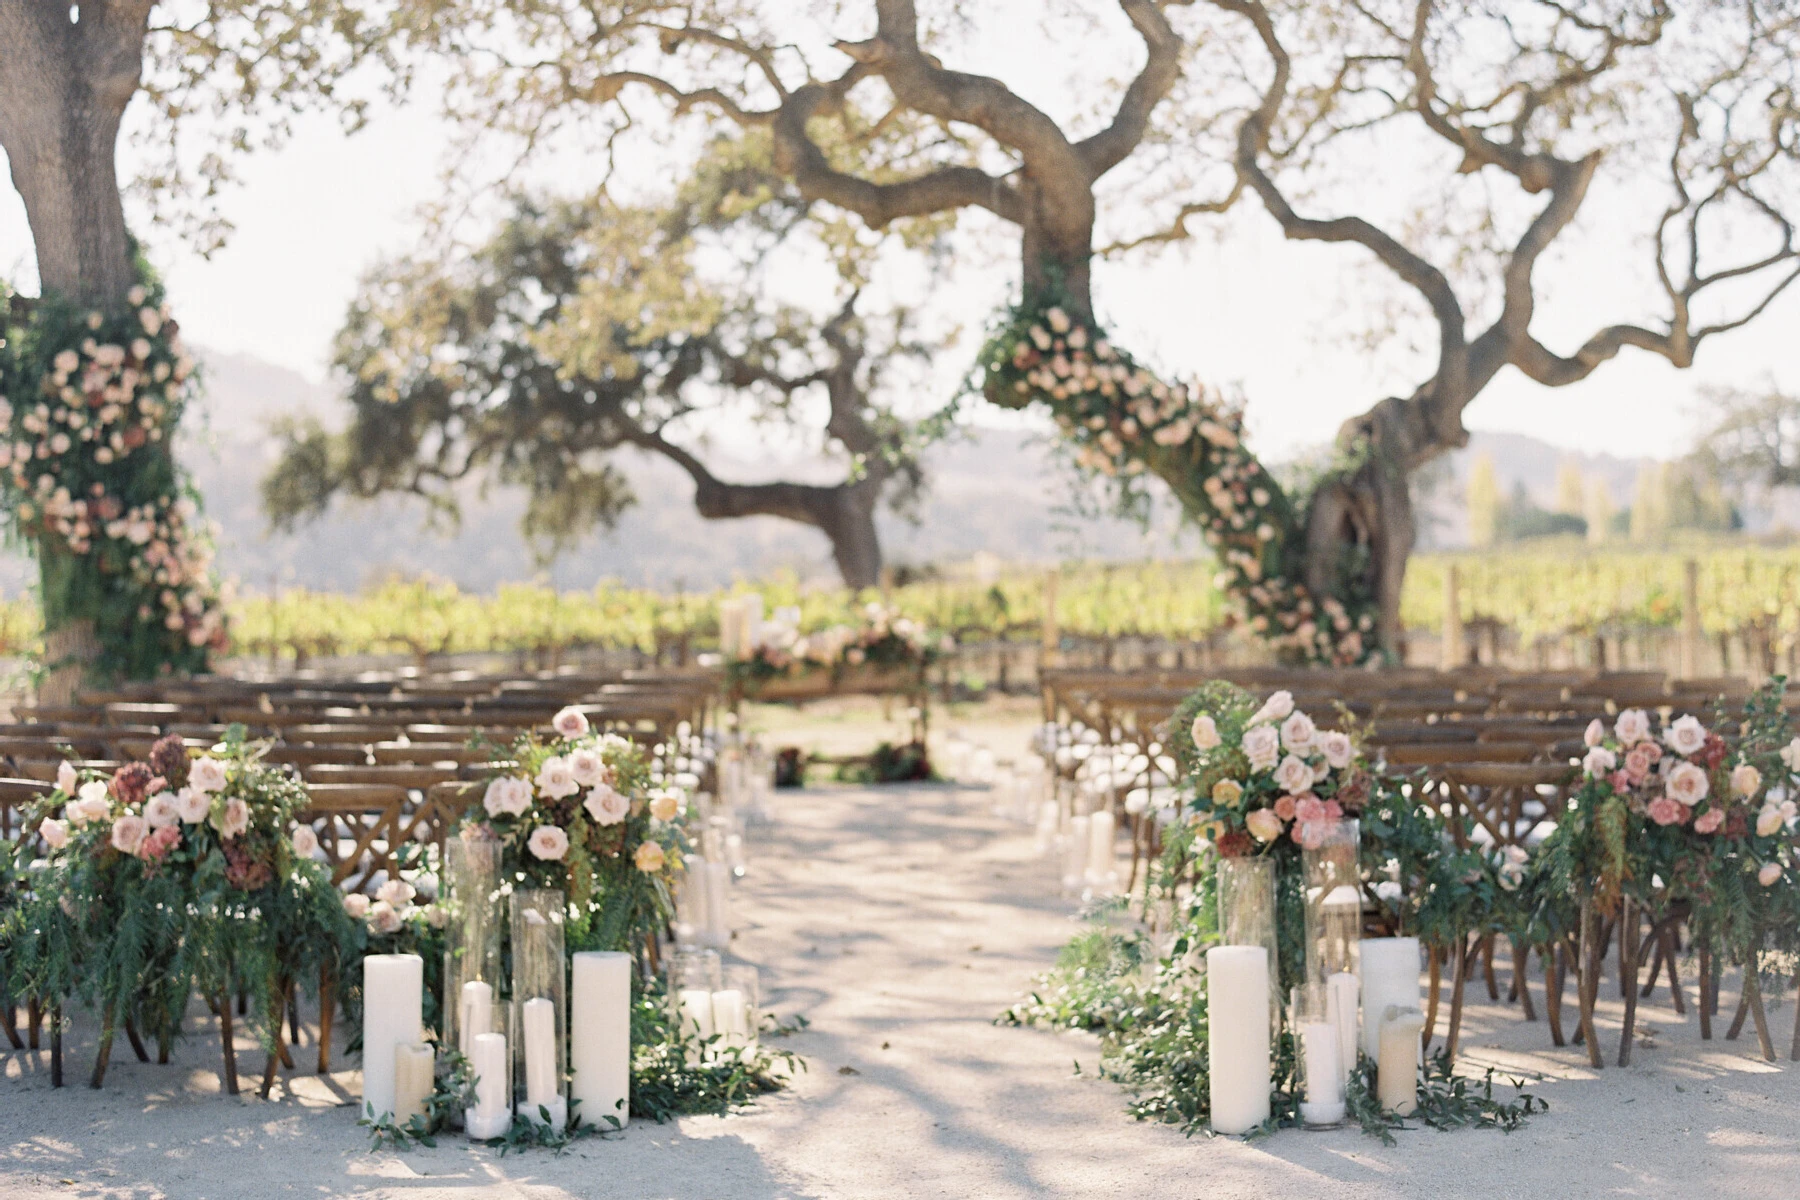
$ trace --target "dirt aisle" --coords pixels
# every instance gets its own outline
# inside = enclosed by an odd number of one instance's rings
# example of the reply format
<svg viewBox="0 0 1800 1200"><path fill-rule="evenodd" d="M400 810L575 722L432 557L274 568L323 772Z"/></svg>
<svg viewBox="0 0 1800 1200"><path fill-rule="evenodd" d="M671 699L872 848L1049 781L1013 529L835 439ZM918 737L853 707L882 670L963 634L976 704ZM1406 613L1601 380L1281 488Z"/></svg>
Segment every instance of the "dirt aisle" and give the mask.
<svg viewBox="0 0 1800 1200"><path fill-rule="evenodd" d="M936 786L887 789L824 788L780 796L778 823L757 833L752 873L740 886L738 955L761 966L775 1011L808 1016L812 1027L789 1041L811 1066L793 1088L741 1116L634 1125L620 1138L584 1143L560 1157L539 1153L504 1158L447 1137L436 1150L371 1154L354 1122L353 1074L327 1084L305 1077L271 1103L219 1099L207 1040L196 1035L178 1051L183 1066L159 1068L116 1059L106 1091L50 1091L44 1065L31 1055L6 1054L0 1097L0 1196L324 1197L354 1194L396 1198L781 1197L862 1200L884 1197L1345 1197L1663 1195L1790 1196L1800 1157L1800 1072L1749 1060L1754 1041L1697 1045L1692 1026L1656 1003L1642 1017L1657 1033L1631 1069L1592 1079L1571 1051L1539 1052L1549 1039L1505 1009L1479 1007L1471 1014L1470 1059L1556 1074L1537 1089L1554 1107L1522 1134L1407 1132L1392 1150L1350 1131L1283 1135L1252 1145L1207 1140L1129 1121L1116 1087L1070 1073L1075 1060L1091 1071L1097 1055L1091 1038L995 1027L991 1021L1071 933L1068 908L1026 833L985 813L979 797ZM1785 1035L1793 1010L1784 1006L1773 1020ZM71 1067L81 1077L87 1054L84 1038Z"/></svg>

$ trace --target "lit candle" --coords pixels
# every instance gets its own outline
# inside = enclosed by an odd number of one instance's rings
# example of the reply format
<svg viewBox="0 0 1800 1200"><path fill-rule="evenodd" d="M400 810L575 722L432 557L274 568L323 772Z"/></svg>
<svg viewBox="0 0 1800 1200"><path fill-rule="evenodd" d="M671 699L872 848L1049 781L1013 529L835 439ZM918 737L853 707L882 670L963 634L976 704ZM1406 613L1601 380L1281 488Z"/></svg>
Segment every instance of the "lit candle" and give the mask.
<svg viewBox="0 0 1800 1200"><path fill-rule="evenodd" d="M622 1127L628 1120L630 1052L631 955L621 952L578 952L572 956L570 1055L573 1077L571 1092L582 1120L603 1130L609 1127L608 1117L616 1118Z"/></svg>
<svg viewBox="0 0 1800 1200"><path fill-rule="evenodd" d="M1370 1058L1379 1061L1381 1016L1389 1006L1420 1008L1420 943L1416 937L1363 939L1360 950L1363 1020L1363 1051Z"/></svg>
<svg viewBox="0 0 1800 1200"><path fill-rule="evenodd" d="M1334 1023L1327 1021L1315 1021L1303 1025L1300 1031L1304 1063L1306 1095L1299 1105L1301 1118L1307 1125L1335 1125L1343 1119L1346 1109L1338 1043L1338 1031Z"/></svg>
<svg viewBox="0 0 1800 1200"><path fill-rule="evenodd" d="M1093 882L1104 885L1116 871L1114 836L1115 828L1115 817L1111 811L1103 810L1091 814L1089 821L1090 845L1088 869Z"/></svg>
<svg viewBox="0 0 1800 1200"><path fill-rule="evenodd" d="M1212 1127L1218 1133L1243 1134L1262 1124L1270 1117L1270 965L1265 947L1230 945L1213 947L1206 952L1209 1026L1208 1054Z"/></svg>
<svg viewBox="0 0 1800 1200"><path fill-rule="evenodd" d="M368 955L363 960L363 1098L365 1115L377 1118L395 1112L395 1066L397 1045L422 1041L423 959L417 955Z"/></svg>
<svg viewBox="0 0 1800 1200"><path fill-rule="evenodd" d="M405 1127L415 1116L424 1117L426 1113L426 1103L433 1091L435 1083L435 1051L430 1045L421 1043L404 1043L395 1048L395 1095L393 1112L395 1124Z"/></svg>
<svg viewBox="0 0 1800 1200"><path fill-rule="evenodd" d="M525 1062L527 1115L542 1122L541 1108L550 1110L552 1127L561 1128L566 1110L557 1073L556 1036L556 1009L554 1001L544 996L524 1001L522 1008L522 1031Z"/></svg>
<svg viewBox="0 0 1800 1200"><path fill-rule="evenodd" d="M712 993L712 1005L715 1031L734 1044L741 1044L747 1041L749 1033L748 1012L743 991L736 989L725 989Z"/></svg>
<svg viewBox="0 0 1800 1200"><path fill-rule="evenodd" d="M1382 1109L1404 1116L1416 1111L1418 1065L1425 1017L1418 1009L1390 1005L1384 1011L1384 1017L1379 1023L1379 1052L1377 1076L1378 1097Z"/></svg>
<svg viewBox="0 0 1800 1200"><path fill-rule="evenodd" d="M492 1032L493 989L491 984L476 980L464 983L461 994L459 1048L464 1057L472 1057L473 1038L477 1035Z"/></svg>
<svg viewBox="0 0 1800 1200"><path fill-rule="evenodd" d="M713 1036L716 1031L711 990L703 988L682 988L678 995L678 1002L683 1018L683 1024L689 1034L703 1041Z"/></svg>
<svg viewBox="0 0 1800 1200"><path fill-rule="evenodd" d="M1340 1078L1346 1082L1355 1068L1360 1048L1358 1032L1358 1003L1359 981L1356 975L1346 972L1331 974L1326 983L1327 1015L1337 1031L1340 1062Z"/></svg>
<svg viewBox="0 0 1800 1200"><path fill-rule="evenodd" d="M513 1115L511 1100L511 1075L505 1035L500 1033L480 1033L471 1040L470 1068L475 1076L475 1107L465 1111L465 1129L470 1139L485 1140L504 1136L511 1127Z"/></svg>

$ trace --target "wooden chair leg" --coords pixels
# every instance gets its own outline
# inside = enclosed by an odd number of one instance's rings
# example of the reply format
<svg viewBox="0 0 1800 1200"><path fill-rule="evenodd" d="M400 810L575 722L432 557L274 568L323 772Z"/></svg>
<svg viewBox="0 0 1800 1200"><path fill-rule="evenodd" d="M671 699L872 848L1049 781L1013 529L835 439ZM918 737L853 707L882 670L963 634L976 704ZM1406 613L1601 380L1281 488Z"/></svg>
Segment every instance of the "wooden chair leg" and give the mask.
<svg viewBox="0 0 1800 1200"><path fill-rule="evenodd" d="M1637 905L1628 900L1623 903L1621 915L1622 931L1621 946L1627 956L1621 964L1621 975L1626 984L1624 991L1625 1008L1617 1061L1620 1067L1629 1066L1635 1030L1636 1009L1639 997L1638 988L1639 911Z"/></svg>
<svg viewBox="0 0 1800 1200"><path fill-rule="evenodd" d="M1745 994L1753 1017L1761 1052L1765 1061L1775 1062L1775 1054L1761 995L1758 967L1754 963L1745 966Z"/></svg>
<svg viewBox="0 0 1800 1200"><path fill-rule="evenodd" d="M1672 1005L1676 1014L1685 1017L1686 1013L1686 1002L1678 970L1679 948L1676 933L1672 925L1665 926L1659 940L1659 946L1666 962Z"/></svg>
<svg viewBox="0 0 1800 1200"><path fill-rule="evenodd" d="M1499 998L1495 964L1495 936L1490 934L1480 939L1478 945L1483 964L1486 985L1490 1000L1497 1002Z"/></svg>
<svg viewBox="0 0 1800 1200"><path fill-rule="evenodd" d="M1701 1040L1712 1040L1712 1019L1716 1005L1712 990L1714 984L1709 942L1702 940L1697 945L1699 984L1699 1000L1698 1005Z"/></svg>
<svg viewBox="0 0 1800 1200"><path fill-rule="evenodd" d="M146 1063L150 1061L148 1053L133 1020L128 1017L124 1023L124 1028L131 1046L139 1062Z"/></svg>
<svg viewBox="0 0 1800 1200"><path fill-rule="evenodd" d="M320 1008L320 1031L316 1074L327 1075L330 1071L330 1059L335 998L332 976L329 967L321 970L319 986Z"/></svg>
<svg viewBox="0 0 1800 1200"><path fill-rule="evenodd" d="M229 992L221 992L218 1004L221 1046L223 1061L223 1088L226 1094L237 1096L240 1092L235 1055L234 1035L232 1017L232 999Z"/></svg>
<svg viewBox="0 0 1800 1200"><path fill-rule="evenodd" d="M50 1014L51 1020L51 1079L54 1089L64 1086L62 1031L62 1013L60 1005L52 1007ZM35 1049L36 1043L35 1036L32 1044Z"/></svg>
<svg viewBox="0 0 1800 1200"><path fill-rule="evenodd" d="M1562 1047L1566 1044L1562 1023L1562 1001L1564 990L1564 954L1559 943L1538 949L1545 973L1545 1011L1554 1046Z"/></svg>
<svg viewBox="0 0 1800 1200"><path fill-rule="evenodd" d="M1521 1003L1524 1016L1527 1021L1536 1021L1537 1015L1530 991L1528 976L1529 948L1516 939L1511 939L1513 980L1512 987L1513 996Z"/></svg>
<svg viewBox="0 0 1800 1200"><path fill-rule="evenodd" d="M1594 1027L1594 1010L1598 995L1600 965L1605 945L1600 936L1601 930L1600 921L1590 902L1583 905L1582 932L1582 967L1579 982L1581 1029L1591 1068L1602 1069L1604 1064Z"/></svg>
<svg viewBox="0 0 1800 1200"><path fill-rule="evenodd" d="M1740 997L1735 1014L1726 1034L1726 1040L1737 1040L1741 1033L1745 1021L1749 1014L1749 1004L1750 986L1746 977L1746 985L1740 993Z"/></svg>
<svg viewBox="0 0 1800 1200"><path fill-rule="evenodd" d="M1453 1062L1457 1052L1464 998L1471 957L1480 953L1479 941L1472 947L1468 945L1466 935L1459 935L1456 943L1452 994L1445 1046L1446 1053Z"/></svg>

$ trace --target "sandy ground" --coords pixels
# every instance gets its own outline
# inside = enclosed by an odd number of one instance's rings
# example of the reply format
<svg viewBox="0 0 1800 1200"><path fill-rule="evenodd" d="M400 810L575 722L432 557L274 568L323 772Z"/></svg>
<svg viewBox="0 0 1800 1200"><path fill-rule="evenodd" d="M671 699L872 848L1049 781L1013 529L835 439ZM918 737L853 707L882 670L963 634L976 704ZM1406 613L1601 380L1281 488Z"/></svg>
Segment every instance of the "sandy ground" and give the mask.
<svg viewBox="0 0 1800 1200"><path fill-rule="evenodd" d="M12 1053L0 1060L0 1196L261 1197L523 1198L606 1197L1343 1197L1794 1196L1800 1160L1800 1071L1752 1059L1754 1041L1698 1043L1696 1025L1665 1008L1666 991L1641 1014L1649 1037L1630 1068L1590 1073L1575 1050L1550 1051L1543 1025L1522 1022L1515 1009L1477 1005L1471 1014L1467 1059L1547 1076L1533 1088L1553 1106L1521 1133L1411 1131L1392 1149L1350 1130L1284 1133L1252 1144L1196 1138L1129 1120L1116 1087L1072 1072L1096 1065L1096 1043L1087 1036L997 1027L991 1023L1071 933L1070 908L1022 829L990 814L980 794L923 785L901 789L820 788L781 796L778 823L759 832L752 872L740 888L738 955L761 966L777 1012L806 1014L812 1027L789 1042L810 1064L792 1089L739 1116L634 1125L621 1136L568 1151L503 1157L449 1138L434 1150L370 1153L354 1118L355 1073L295 1078L269 1102L219 1097L210 1041L198 1035L179 1048L177 1067L140 1066L122 1046L106 1090L49 1089L46 1054ZM71 1071L79 1083L88 1060L87 1035L78 1029ZM1609 1049L1616 1040L1616 986L1601 1031ZM1793 1010L1784 1006L1772 1018L1785 1036ZM245 1046L243 1064L255 1071L261 1057Z"/></svg>

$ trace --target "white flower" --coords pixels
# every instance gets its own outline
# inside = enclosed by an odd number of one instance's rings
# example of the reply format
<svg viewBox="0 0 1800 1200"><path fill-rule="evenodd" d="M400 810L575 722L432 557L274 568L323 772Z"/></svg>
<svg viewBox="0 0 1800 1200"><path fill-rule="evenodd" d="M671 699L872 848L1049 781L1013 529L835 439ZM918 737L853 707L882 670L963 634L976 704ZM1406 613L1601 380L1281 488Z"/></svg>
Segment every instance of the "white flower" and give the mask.
<svg viewBox="0 0 1800 1200"><path fill-rule="evenodd" d="M424 909L425 920L434 928L441 929L447 927L450 919L450 913L441 905L433 905Z"/></svg>
<svg viewBox="0 0 1800 1200"><path fill-rule="evenodd" d="M1252 726L1244 734L1240 744L1253 770L1266 770L1274 767L1279 757L1279 734L1275 728L1266 724Z"/></svg>
<svg viewBox="0 0 1800 1200"><path fill-rule="evenodd" d="M556 713L552 721L552 727L562 738L571 739L583 736L589 732L590 726L586 716L575 707L566 707Z"/></svg>
<svg viewBox="0 0 1800 1200"><path fill-rule="evenodd" d="M541 825L536 828L529 837L527 845L530 852L539 860L554 861L564 858L569 846L569 840L565 831L556 825Z"/></svg>
<svg viewBox="0 0 1800 1200"><path fill-rule="evenodd" d="M596 825L607 826L624 821L629 812L630 804L625 796L608 786L602 785L591 790L584 803L584 808Z"/></svg>
<svg viewBox="0 0 1800 1200"><path fill-rule="evenodd" d="M145 803L144 814L148 826L154 829L177 824L181 819L181 812L176 795L172 792L164 791L153 796Z"/></svg>
<svg viewBox="0 0 1800 1200"><path fill-rule="evenodd" d="M190 768L189 779L189 786L199 792L214 793L223 789L226 784L226 768L224 763L217 759L209 757L202 757L195 760Z"/></svg>
<svg viewBox="0 0 1800 1200"><path fill-rule="evenodd" d="M56 788L66 796L74 796L79 786L78 776L73 764L65 760L58 767L56 779ZM1800 739L1796 739L1796 744L1800 744Z"/></svg>
<svg viewBox="0 0 1800 1200"><path fill-rule="evenodd" d="M1210 715L1200 714L1194 719L1191 729L1191 735L1194 746L1200 751L1207 751L1220 745L1221 740L1214 720Z"/></svg>
<svg viewBox="0 0 1800 1200"><path fill-rule="evenodd" d="M1617 764L1617 757L1614 752L1602 746L1594 745L1588 751L1582 761L1583 772L1590 778L1598 778L1613 770Z"/></svg>
<svg viewBox="0 0 1800 1200"><path fill-rule="evenodd" d="M402 924L401 915L395 908L384 901L378 901L368 907L367 920L371 932L380 935L397 932Z"/></svg>
<svg viewBox="0 0 1800 1200"><path fill-rule="evenodd" d="M507 776L492 780L484 793L484 807L490 817L509 816L519 816L530 808L532 801L532 789L528 781L515 777Z"/></svg>
<svg viewBox="0 0 1800 1200"><path fill-rule="evenodd" d="M205 793L197 790L190 786L182 789L176 796L180 819L187 824L197 824L206 820L211 808L211 797Z"/></svg>
<svg viewBox="0 0 1800 1200"><path fill-rule="evenodd" d="M1800 737L1795 737L1780 753L1781 759L1790 771L1800 772Z"/></svg>
<svg viewBox="0 0 1800 1200"><path fill-rule="evenodd" d="M1604 726L1599 719L1595 718L1589 723L1584 732L1583 738L1585 745L1591 748L1597 746L1603 741L1605 734Z"/></svg>
<svg viewBox="0 0 1800 1200"><path fill-rule="evenodd" d="M1320 749L1330 767L1339 770L1347 768L1353 760L1354 748L1350 738L1344 731L1325 731L1319 738Z"/></svg>
<svg viewBox="0 0 1800 1200"><path fill-rule="evenodd" d="M376 897L378 901L385 902L396 908L402 908L411 902L416 894L415 889L403 880L395 878L387 880L377 890Z"/></svg>
<svg viewBox="0 0 1800 1200"><path fill-rule="evenodd" d="M1294 709L1292 694L1284 689L1272 694L1258 711L1252 716L1250 724L1254 726L1284 720Z"/></svg>
<svg viewBox="0 0 1800 1200"><path fill-rule="evenodd" d="M1684 756L1690 756L1698 752L1706 744L1707 730L1692 715L1684 715L1673 723L1665 733L1665 741L1671 749Z"/></svg>
<svg viewBox="0 0 1800 1200"><path fill-rule="evenodd" d="M1275 770L1275 782L1291 795L1299 795L1309 790L1314 781L1312 768L1302 759L1293 755L1287 755Z"/></svg>
<svg viewBox="0 0 1800 1200"><path fill-rule="evenodd" d="M52 818L46 818L39 826L39 834L50 849L57 850L66 845L69 839L69 827L65 822Z"/></svg>
<svg viewBox="0 0 1800 1200"><path fill-rule="evenodd" d="M299 857L309 859L316 855L321 845L313 827L300 823L294 830L292 836L292 845L294 853Z"/></svg>
<svg viewBox="0 0 1800 1200"><path fill-rule="evenodd" d="M1281 736L1284 747L1293 753L1304 753L1313 748L1317 735L1316 725L1308 715L1296 710L1281 723Z"/></svg>
<svg viewBox="0 0 1800 1200"><path fill-rule="evenodd" d="M1689 762L1680 762L1669 771L1665 784L1666 794L1690 809L1707 796L1709 789L1709 782L1705 771L1696 764Z"/></svg>
<svg viewBox="0 0 1800 1200"><path fill-rule="evenodd" d="M1614 725L1614 732L1622 746L1628 749L1649 735L1650 722L1647 713L1641 709L1628 709L1619 714Z"/></svg>
<svg viewBox="0 0 1800 1200"><path fill-rule="evenodd" d="M544 761L536 777L535 782L538 792L547 798L558 799L575 794L580 788L573 775L568 759L560 756L551 756Z"/></svg>
<svg viewBox="0 0 1800 1200"><path fill-rule="evenodd" d="M234 797L227 800L222 810L213 820L213 826L223 838L228 840L242 835L249 828L250 818L248 806L241 798Z"/></svg>
<svg viewBox="0 0 1800 1200"><path fill-rule="evenodd" d="M146 831L145 821L142 817L134 815L125 815L116 819L113 824L110 841L113 847L127 854L135 854L142 844Z"/></svg>
<svg viewBox="0 0 1800 1200"><path fill-rule="evenodd" d="M1760 790L1762 783L1761 772L1753 765L1744 762L1733 769L1730 780L1733 791L1741 797L1747 798L1752 797Z"/></svg>
<svg viewBox="0 0 1800 1200"><path fill-rule="evenodd" d="M343 907L346 913L355 920L366 916L371 906L370 897L362 893L351 893L344 896L343 901Z"/></svg>
<svg viewBox="0 0 1800 1200"><path fill-rule="evenodd" d="M576 783L582 788L592 788L607 782L607 769L603 759L599 752L590 748L575 749L568 757L571 773Z"/></svg>

